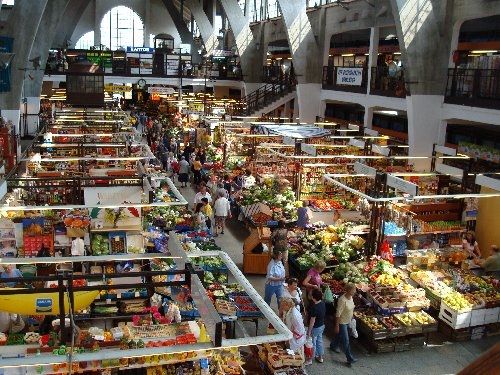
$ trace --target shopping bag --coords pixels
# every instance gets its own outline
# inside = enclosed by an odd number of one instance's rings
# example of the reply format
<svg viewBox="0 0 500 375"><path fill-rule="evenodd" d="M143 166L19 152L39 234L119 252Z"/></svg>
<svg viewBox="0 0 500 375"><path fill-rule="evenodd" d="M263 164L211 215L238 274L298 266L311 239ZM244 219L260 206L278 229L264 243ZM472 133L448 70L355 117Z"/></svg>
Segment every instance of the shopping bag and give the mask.
<svg viewBox="0 0 500 375"><path fill-rule="evenodd" d="M356 320L353 318L352 317L350 324L349 322L349 327L351 332L351 336L355 338L358 338L358 333L356 327Z"/></svg>
<svg viewBox="0 0 500 375"><path fill-rule="evenodd" d="M308 337L304 345L304 353L306 360L310 360L312 359L314 354L312 338L310 337Z"/></svg>
<svg viewBox="0 0 500 375"><path fill-rule="evenodd" d="M333 303L334 301L334 297L332 292L329 286L327 286L325 290L323 295L323 299L325 303Z"/></svg>

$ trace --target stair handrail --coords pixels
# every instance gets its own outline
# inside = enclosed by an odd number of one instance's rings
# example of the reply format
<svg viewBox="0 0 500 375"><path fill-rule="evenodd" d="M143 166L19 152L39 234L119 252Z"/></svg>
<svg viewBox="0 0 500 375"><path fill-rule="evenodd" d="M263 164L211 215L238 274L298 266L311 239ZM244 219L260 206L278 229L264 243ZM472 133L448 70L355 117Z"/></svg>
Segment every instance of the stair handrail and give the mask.
<svg viewBox="0 0 500 375"><path fill-rule="evenodd" d="M264 106L270 103L272 100L286 92L290 92L295 86L296 82L292 77L289 76L285 78L273 83L269 83L262 86L256 90L252 92L247 95L242 99L245 104L246 102L246 114L252 113L254 109L258 108L260 104Z"/></svg>

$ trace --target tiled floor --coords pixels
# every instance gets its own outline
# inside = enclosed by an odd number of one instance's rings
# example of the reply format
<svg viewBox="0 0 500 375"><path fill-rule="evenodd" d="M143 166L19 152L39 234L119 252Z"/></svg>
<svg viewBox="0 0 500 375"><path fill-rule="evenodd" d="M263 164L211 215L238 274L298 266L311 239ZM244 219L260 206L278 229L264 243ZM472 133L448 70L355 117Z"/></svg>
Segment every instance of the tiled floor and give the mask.
<svg viewBox="0 0 500 375"><path fill-rule="evenodd" d="M328 350L330 332L325 332L325 362L321 364L315 363L307 368L308 375L353 374L368 374L372 375L379 374L396 374L400 375L411 374L451 374L456 373L500 340L497 335L479 340L463 342L443 342L439 335L432 338L430 345L409 351L395 353L371 354L361 343L356 340L351 341L354 354L358 361L352 368L345 367L345 355L334 353ZM241 268L242 262L242 244L248 233L245 227L239 222L233 219L229 223L224 235L217 237L215 241ZM247 275L248 279L259 293L264 294L264 276L254 275ZM190 203L193 199L194 191L190 188L182 188L181 192ZM250 323L245 323L245 327L248 332L256 328ZM261 324L258 330L263 332L266 324ZM276 308L275 300L271 306Z"/></svg>

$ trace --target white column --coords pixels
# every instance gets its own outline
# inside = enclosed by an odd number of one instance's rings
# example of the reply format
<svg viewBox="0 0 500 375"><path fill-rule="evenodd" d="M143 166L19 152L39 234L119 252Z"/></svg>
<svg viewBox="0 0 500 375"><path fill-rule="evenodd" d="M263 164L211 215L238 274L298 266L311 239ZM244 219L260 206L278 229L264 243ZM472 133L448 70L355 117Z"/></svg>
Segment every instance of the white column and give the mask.
<svg viewBox="0 0 500 375"><path fill-rule="evenodd" d="M461 21L457 21L453 27L450 52L448 67L450 68L454 68L455 67L455 63L453 61L453 54L456 49L457 51L460 31L463 22Z"/></svg>
<svg viewBox="0 0 500 375"><path fill-rule="evenodd" d="M144 37L144 46L147 47L152 47L150 44L150 35L149 37L150 31L150 21L151 23L150 16L150 0L144 0L144 8L145 6L144 13L145 17L144 18L144 25L143 29Z"/></svg>
<svg viewBox="0 0 500 375"><path fill-rule="evenodd" d="M365 106L364 117L364 127L370 129L372 128L373 116L373 107Z"/></svg>
<svg viewBox="0 0 500 375"><path fill-rule="evenodd" d="M100 27L101 19L98 19L97 14L97 1L94 0L94 1L92 5L94 20L94 45L97 46L101 44L101 31Z"/></svg>
<svg viewBox="0 0 500 375"><path fill-rule="evenodd" d="M372 27L370 30L370 45L369 50L368 63L367 82L368 94L370 94L371 78L371 68L377 66L378 53L379 43L379 27ZM366 110L365 115L366 117Z"/></svg>
<svg viewBox="0 0 500 375"><path fill-rule="evenodd" d="M321 83L300 83L296 85L298 101L300 123L307 123L311 124L315 122L317 116L319 115L320 111Z"/></svg>
<svg viewBox="0 0 500 375"><path fill-rule="evenodd" d="M429 156L432 154L433 144L438 143L439 139L440 128L442 125L441 114L441 106L443 102L443 96L439 95L412 95L407 97L408 136L409 152L409 156ZM418 159L414 162L416 170L426 171L430 169L430 159Z"/></svg>

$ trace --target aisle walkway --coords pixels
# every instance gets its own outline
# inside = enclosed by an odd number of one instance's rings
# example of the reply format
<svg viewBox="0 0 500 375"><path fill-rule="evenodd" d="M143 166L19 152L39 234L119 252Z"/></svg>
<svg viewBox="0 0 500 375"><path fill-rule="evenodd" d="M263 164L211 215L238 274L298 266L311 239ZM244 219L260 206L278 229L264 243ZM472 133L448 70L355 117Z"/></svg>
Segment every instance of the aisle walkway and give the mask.
<svg viewBox="0 0 500 375"><path fill-rule="evenodd" d="M316 363L306 368L309 375L357 374L378 375L386 375L393 374L404 375L453 374L459 371L481 354L499 341L498 335L478 340L459 343L441 342L437 336L435 342L429 346L404 352L377 354L371 354L357 341L352 339L353 352L358 361L351 369L345 366L345 355L330 352L328 348L330 340L325 336L325 363L321 364ZM228 227L224 235L218 237L214 240L222 249L227 252L236 264L242 269L242 247L243 241L250 232L239 222L234 219L228 223ZM256 290L263 296L264 292L264 276L256 275L246 275ZM191 206L195 192L190 187L179 189ZM262 323L259 329L260 334L265 334L265 328ZM253 326L249 323L245 323L245 328L250 331ZM274 300L272 306L276 308ZM326 336L331 336L327 332Z"/></svg>

